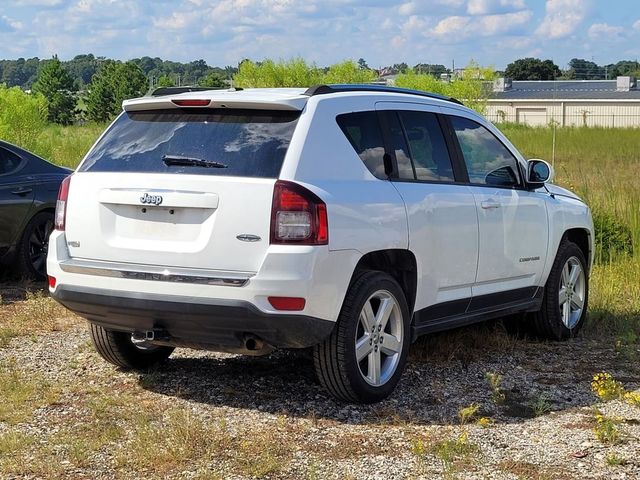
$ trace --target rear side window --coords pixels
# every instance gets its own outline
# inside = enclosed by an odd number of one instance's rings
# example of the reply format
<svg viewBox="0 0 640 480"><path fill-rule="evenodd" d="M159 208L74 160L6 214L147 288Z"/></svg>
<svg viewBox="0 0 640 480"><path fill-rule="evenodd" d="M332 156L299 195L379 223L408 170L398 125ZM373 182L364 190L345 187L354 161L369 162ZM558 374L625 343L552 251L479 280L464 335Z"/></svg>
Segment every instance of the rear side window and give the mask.
<svg viewBox="0 0 640 480"><path fill-rule="evenodd" d="M13 153L3 148L0 148L0 175L3 175L11 173L15 171L21 163L22 159Z"/></svg>
<svg viewBox="0 0 640 480"><path fill-rule="evenodd" d="M451 160L443 134L436 115L432 113L413 111L400 111L399 115L405 131L411 157L414 163L416 178L419 180L441 182L454 182L454 177Z"/></svg>
<svg viewBox="0 0 640 480"><path fill-rule="evenodd" d="M219 109L170 109L138 112L124 112L114 123L81 165L80 171L113 172L182 173L189 174L277 178L299 116L301 112Z"/></svg>
<svg viewBox="0 0 640 480"><path fill-rule="evenodd" d="M517 161L511 153L491 132L481 125L471 120L461 117L451 116L451 122L461 148L468 173L470 182L474 184L507 187L514 187L520 185Z"/></svg>
<svg viewBox="0 0 640 480"><path fill-rule="evenodd" d="M376 112L371 111L367 112L359 112L339 115L336 119L339 126L369 171L378 178L383 179L387 178L384 167L384 158L385 151L383 138Z"/></svg>

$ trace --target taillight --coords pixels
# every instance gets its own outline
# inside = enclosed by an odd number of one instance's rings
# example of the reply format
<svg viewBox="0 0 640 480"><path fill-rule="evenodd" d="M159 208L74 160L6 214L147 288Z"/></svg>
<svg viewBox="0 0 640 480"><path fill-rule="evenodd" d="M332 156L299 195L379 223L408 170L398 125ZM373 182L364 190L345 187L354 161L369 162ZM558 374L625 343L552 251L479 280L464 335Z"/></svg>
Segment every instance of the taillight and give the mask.
<svg viewBox="0 0 640 480"><path fill-rule="evenodd" d="M293 182L278 180L275 184L272 205L270 240L270 244L287 244L324 245L328 244L328 224L326 204L316 195L307 189Z"/></svg>
<svg viewBox="0 0 640 480"><path fill-rule="evenodd" d="M198 99L191 99L181 100L175 99L171 101L176 105L183 107L208 107L212 100Z"/></svg>
<svg viewBox="0 0 640 480"><path fill-rule="evenodd" d="M48 284L51 289L54 289L56 285L56 278L51 276L48 276Z"/></svg>
<svg viewBox="0 0 640 480"><path fill-rule="evenodd" d="M62 182L59 189L58 200L57 198L55 213L55 229L60 231L64 231L65 229L66 211L68 195L71 178L71 176L67 176Z"/></svg>

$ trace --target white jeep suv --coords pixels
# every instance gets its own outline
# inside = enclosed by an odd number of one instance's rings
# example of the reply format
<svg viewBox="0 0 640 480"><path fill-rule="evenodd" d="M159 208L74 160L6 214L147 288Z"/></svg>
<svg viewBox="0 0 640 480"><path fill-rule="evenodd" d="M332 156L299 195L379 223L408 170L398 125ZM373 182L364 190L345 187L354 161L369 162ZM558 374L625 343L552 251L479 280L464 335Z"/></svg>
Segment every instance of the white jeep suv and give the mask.
<svg viewBox="0 0 640 480"><path fill-rule="evenodd" d="M166 359L176 346L260 355L278 348L312 348L318 380L333 396L348 402L376 402L390 395L402 375L410 345L419 335L520 312L532 312L526 318L539 334L552 339L567 339L582 326L587 308L588 277L593 255L593 227L589 207L574 194L549 183L552 168L540 159L527 161L493 125L455 100L423 92L367 85L325 85L307 89L258 89L194 92L125 101L124 110L90 150L74 174L61 187L47 263L51 296L89 321L95 349L108 361L123 368L145 368Z"/></svg>

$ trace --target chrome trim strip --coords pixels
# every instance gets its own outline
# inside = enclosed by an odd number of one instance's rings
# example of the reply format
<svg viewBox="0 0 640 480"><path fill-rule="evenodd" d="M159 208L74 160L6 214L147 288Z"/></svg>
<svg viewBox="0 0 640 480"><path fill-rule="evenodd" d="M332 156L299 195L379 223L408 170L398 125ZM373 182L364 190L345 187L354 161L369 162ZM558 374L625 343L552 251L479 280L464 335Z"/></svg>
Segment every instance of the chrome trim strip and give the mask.
<svg viewBox="0 0 640 480"><path fill-rule="evenodd" d="M231 272L211 270L188 269L173 267L169 267L115 263L100 261L89 261L73 259L60 262L59 266L65 272L70 273L92 275L106 277L167 282L220 286L226 286L241 287L247 284L254 274L247 272Z"/></svg>

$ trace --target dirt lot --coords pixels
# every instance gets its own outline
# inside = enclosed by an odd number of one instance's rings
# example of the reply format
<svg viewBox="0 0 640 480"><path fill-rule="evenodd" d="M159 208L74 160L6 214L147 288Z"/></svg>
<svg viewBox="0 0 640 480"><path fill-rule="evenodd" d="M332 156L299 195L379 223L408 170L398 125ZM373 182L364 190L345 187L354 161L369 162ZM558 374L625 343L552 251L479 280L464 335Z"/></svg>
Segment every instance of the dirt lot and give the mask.
<svg viewBox="0 0 640 480"><path fill-rule="evenodd" d="M629 391L640 389L637 342L630 346L605 335L585 334L566 343L546 343L509 337L500 323L471 327L422 339L413 346L410 363L398 390L388 401L372 406L345 405L330 399L314 380L310 357L304 352L277 352L267 357L255 358L179 349L162 368L141 374L119 370L102 361L92 349L84 322L66 312L43 293L26 294L24 286L4 283L0 290L0 478L197 478L386 479L390 478L547 479L592 478L621 479L640 478L640 407L623 400L600 402L590 388L594 373L607 371Z"/></svg>

